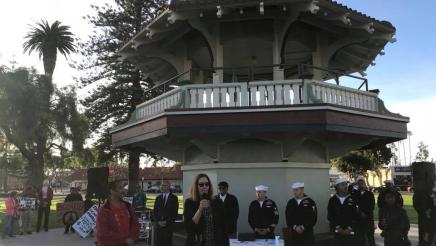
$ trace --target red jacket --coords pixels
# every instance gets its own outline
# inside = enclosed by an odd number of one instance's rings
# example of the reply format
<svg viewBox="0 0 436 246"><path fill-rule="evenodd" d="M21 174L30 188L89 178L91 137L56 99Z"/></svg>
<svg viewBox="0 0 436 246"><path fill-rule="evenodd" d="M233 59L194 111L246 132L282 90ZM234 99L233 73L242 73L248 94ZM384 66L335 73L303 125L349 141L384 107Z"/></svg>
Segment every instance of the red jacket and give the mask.
<svg viewBox="0 0 436 246"><path fill-rule="evenodd" d="M5 213L6 216L15 216L17 211L17 203L14 197L8 197L5 201L6 210Z"/></svg>
<svg viewBox="0 0 436 246"><path fill-rule="evenodd" d="M136 241L139 237L139 225L138 220L132 207L130 204L123 202L124 208L118 209L116 213L110 206L109 202L107 202L102 206L100 207L97 214L96 233L96 246L124 246L127 239L130 238ZM116 215L117 212L122 212L126 214L125 221L128 226L123 226L123 222L120 222Z"/></svg>
<svg viewBox="0 0 436 246"><path fill-rule="evenodd" d="M53 198L53 190L49 187L48 186L47 193L47 198L44 199L43 196L42 191L42 187L38 193L39 206L42 207L49 207L51 206L51 202Z"/></svg>

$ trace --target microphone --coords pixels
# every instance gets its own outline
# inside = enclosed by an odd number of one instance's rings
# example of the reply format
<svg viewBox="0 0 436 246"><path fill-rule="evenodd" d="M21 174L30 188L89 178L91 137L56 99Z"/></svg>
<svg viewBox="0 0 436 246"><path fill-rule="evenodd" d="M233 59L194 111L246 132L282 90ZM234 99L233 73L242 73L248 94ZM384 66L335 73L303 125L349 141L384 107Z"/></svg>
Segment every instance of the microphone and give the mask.
<svg viewBox="0 0 436 246"><path fill-rule="evenodd" d="M203 200L206 199L204 200L209 200L209 198L208 194L204 193L201 195L202 200Z"/></svg>

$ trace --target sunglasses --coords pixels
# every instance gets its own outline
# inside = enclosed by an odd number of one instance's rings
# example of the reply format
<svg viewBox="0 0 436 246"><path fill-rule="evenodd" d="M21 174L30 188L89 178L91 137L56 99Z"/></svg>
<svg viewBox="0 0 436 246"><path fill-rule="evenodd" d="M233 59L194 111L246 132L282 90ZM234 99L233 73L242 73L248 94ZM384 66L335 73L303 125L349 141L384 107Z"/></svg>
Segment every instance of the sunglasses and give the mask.
<svg viewBox="0 0 436 246"><path fill-rule="evenodd" d="M201 187L209 187L209 183L207 182L205 183L198 183L198 186Z"/></svg>

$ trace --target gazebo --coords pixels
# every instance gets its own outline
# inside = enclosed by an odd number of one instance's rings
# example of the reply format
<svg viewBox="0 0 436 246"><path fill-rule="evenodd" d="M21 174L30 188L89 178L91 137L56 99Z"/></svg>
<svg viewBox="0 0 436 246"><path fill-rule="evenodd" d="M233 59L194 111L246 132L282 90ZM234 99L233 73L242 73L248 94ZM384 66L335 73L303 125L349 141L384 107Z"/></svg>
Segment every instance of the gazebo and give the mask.
<svg viewBox="0 0 436 246"><path fill-rule="evenodd" d="M371 89L365 75L366 69L374 64L375 56L384 55L384 47L395 40L395 29L389 22L378 20L331 0L227 0L219 1L197 0L173 0L168 8L125 45L119 52L124 59L136 65L143 73L144 79L151 78L157 85L147 92L157 94L154 99L139 104L129 122L112 129L112 141L115 148L152 152L182 163L184 193L185 197L194 176L199 173L207 173L215 185L221 180L230 183L230 192L238 196L241 210L238 226L240 232L250 231L247 220L249 202L254 199L254 186L261 183L270 187L269 197L277 202L280 214L280 227L285 226L284 211L290 195L290 184L295 181L305 181L307 193L318 203L319 214L316 232L327 232L326 206L331 193L329 179L330 159L343 155L352 150L379 144L386 144L406 138L408 118L387 110L376 89Z"/></svg>

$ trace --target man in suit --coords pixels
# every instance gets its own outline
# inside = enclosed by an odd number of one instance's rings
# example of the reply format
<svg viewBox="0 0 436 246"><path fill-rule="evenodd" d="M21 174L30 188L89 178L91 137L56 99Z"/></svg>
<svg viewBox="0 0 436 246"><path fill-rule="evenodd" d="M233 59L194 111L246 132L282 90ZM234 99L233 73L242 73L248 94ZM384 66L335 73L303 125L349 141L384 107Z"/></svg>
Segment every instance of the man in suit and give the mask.
<svg viewBox="0 0 436 246"><path fill-rule="evenodd" d="M173 195L170 191L170 187L168 182L163 182L160 187L162 194L157 197L154 204L153 215L154 220L156 228L156 246L172 246L173 226L174 222L178 214L179 205L177 196Z"/></svg>
<svg viewBox="0 0 436 246"><path fill-rule="evenodd" d="M216 197L216 199L223 208L225 225L227 234L228 234L229 238L233 238L236 236L237 228L237 222L239 215L239 206L237 198L233 195L228 193L229 186L227 182L223 181L218 184L219 193Z"/></svg>

